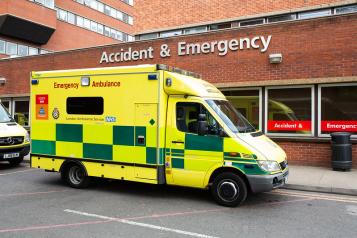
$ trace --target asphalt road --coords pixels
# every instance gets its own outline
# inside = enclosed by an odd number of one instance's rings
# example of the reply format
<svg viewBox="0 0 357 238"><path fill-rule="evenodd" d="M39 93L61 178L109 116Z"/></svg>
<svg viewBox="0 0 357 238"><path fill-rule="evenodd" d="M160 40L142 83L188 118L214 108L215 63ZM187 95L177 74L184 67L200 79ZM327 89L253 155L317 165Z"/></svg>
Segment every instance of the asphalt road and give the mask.
<svg viewBox="0 0 357 238"><path fill-rule="evenodd" d="M0 237L24 237L28 238L57 237L72 237L81 238L98 237L102 238L111 237L224 237L275 237L300 237L357 237L357 197L315 193L301 192L289 190L277 190L272 192L250 196L243 206L236 208L226 208L215 204L207 191L175 187L161 186L115 181L100 180L88 189L80 190L70 188L62 183L58 174L28 168L28 163L16 168L11 168L5 163L0 163Z"/></svg>

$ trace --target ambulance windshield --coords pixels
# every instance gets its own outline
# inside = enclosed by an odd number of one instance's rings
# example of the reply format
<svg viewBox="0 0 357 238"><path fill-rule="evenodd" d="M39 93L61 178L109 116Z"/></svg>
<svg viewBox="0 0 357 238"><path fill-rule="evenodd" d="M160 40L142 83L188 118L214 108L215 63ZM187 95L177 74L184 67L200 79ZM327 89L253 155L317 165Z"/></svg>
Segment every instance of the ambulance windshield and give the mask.
<svg viewBox="0 0 357 238"><path fill-rule="evenodd" d="M6 110L3 106L4 105L0 104L0 123L12 122L13 120L10 116Z"/></svg>
<svg viewBox="0 0 357 238"><path fill-rule="evenodd" d="M230 102L221 100L205 100L208 104L218 115L225 123L234 133L245 133L254 132L255 128L249 123L247 119L230 104Z"/></svg>

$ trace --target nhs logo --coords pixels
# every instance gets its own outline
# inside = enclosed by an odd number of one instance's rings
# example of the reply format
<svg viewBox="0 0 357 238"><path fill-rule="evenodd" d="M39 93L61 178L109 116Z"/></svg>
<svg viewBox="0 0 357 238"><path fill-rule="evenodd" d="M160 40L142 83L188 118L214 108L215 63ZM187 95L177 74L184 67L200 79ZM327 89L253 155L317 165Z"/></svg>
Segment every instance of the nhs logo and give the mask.
<svg viewBox="0 0 357 238"><path fill-rule="evenodd" d="M110 116L106 116L105 119L106 122L116 122L116 117Z"/></svg>

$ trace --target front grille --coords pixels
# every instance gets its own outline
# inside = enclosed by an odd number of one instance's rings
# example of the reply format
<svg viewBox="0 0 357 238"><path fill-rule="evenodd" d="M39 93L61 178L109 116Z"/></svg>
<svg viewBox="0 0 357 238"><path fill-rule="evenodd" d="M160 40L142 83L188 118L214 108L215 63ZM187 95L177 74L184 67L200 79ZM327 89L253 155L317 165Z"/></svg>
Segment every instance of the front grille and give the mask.
<svg viewBox="0 0 357 238"><path fill-rule="evenodd" d="M0 137L0 146L5 146L18 145L23 143L24 139L24 137L20 136L15 136L13 137Z"/></svg>
<svg viewBox="0 0 357 238"><path fill-rule="evenodd" d="M288 164L286 160L284 161L280 163L279 162L281 169L281 170L285 170L285 168L286 168Z"/></svg>

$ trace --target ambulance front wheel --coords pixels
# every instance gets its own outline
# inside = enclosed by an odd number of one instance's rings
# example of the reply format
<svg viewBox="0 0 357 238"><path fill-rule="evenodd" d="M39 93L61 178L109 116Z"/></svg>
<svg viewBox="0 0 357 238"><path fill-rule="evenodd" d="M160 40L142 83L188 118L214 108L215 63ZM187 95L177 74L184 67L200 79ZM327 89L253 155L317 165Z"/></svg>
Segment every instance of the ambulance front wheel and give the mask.
<svg viewBox="0 0 357 238"><path fill-rule="evenodd" d="M70 186L74 188L83 188L88 187L88 186L90 182L90 177L88 177L86 171L84 167L80 165L75 163L71 163L64 167L61 172L61 176L64 181Z"/></svg>
<svg viewBox="0 0 357 238"><path fill-rule="evenodd" d="M211 187L211 191L214 198L217 203L224 206L231 207L235 207L241 204L245 201L248 192L247 187L245 183L242 178L235 174L230 172L225 172L220 174L215 178Z"/></svg>

